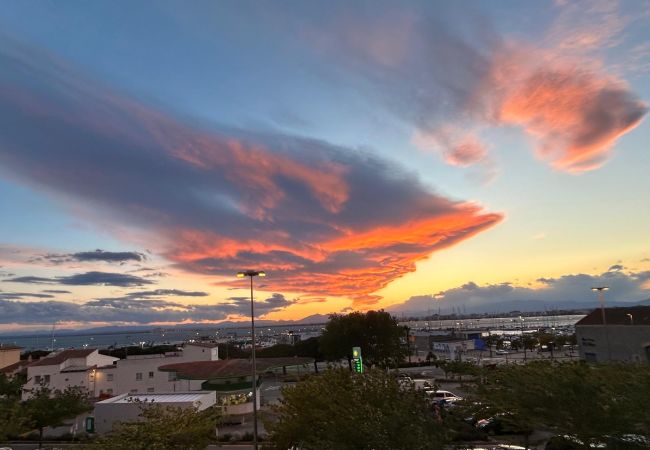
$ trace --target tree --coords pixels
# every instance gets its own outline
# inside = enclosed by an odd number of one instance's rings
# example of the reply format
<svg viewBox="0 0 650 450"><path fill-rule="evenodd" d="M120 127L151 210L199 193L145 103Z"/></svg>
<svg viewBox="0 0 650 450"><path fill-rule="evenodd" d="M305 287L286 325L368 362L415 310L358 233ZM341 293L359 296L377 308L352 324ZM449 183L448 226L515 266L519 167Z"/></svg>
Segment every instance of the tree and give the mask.
<svg viewBox="0 0 650 450"><path fill-rule="evenodd" d="M25 379L24 375L16 375L10 378L6 374L0 373L0 442L7 439L10 436L14 436L27 430L27 419L24 415L20 403L21 389Z"/></svg>
<svg viewBox="0 0 650 450"><path fill-rule="evenodd" d="M553 363L549 361L536 361L525 365L514 365L503 367L485 373L486 382L477 386L472 396L475 416L486 417L498 415L511 425L524 430L547 429L557 433L571 435L586 443L605 435L618 436L631 433L650 434L650 409L646 407L650 401L650 367L637 365L609 365L589 366L579 363Z"/></svg>
<svg viewBox="0 0 650 450"><path fill-rule="evenodd" d="M357 346L361 347L364 362L371 365L378 365L383 367L396 366L407 354L406 346L404 342L405 331L390 314L384 311L370 311L366 313L356 312L346 315L335 314L331 316L320 338L320 349L327 359L333 360L351 356L352 347Z"/></svg>
<svg viewBox="0 0 650 450"><path fill-rule="evenodd" d="M381 370L372 369L362 374L330 369L320 376L311 376L305 381L294 386L284 388L281 403L273 409L278 420L266 422L272 449L285 449L295 447L326 450L369 449L381 450L388 449L430 449L441 448L446 436L443 426L436 421L430 405L422 392L410 386L401 386L394 377Z"/></svg>
<svg viewBox="0 0 650 450"><path fill-rule="evenodd" d="M143 402L140 416L143 420L128 422L118 422L108 435L98 438L86 448L92 450L203 450L214 440L216 427L219 419L219 411L215 408L210 408L200 411L195 407L184 408Z"/></svg>
<svg viewBox="0 0 650 450"><path fill-rule="evenodd" d="M88 395L78 387L70 387L63 391L57 390L53 391L47 388L42 388L34 391L31 397L22 403L22 410L27 419L28 426L32 429L38 429L39 435L39 449L42 445L44 427L55 427L63 425L67 419L73 418L82 413L93 409L88 400Z"/></svg>

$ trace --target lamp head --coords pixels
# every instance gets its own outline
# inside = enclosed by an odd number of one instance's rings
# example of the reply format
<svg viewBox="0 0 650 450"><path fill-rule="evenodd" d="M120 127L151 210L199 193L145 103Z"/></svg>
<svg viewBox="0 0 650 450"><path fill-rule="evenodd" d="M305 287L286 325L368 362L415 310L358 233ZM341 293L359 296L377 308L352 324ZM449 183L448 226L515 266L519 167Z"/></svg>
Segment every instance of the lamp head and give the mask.
<svg viewBox="0 0 650 450"><path fill-rule="evenodd" d="M592 287L591 290L594 291L605 291L609 290L609 287L605 286L601 286L603 287Z"/></svg>
<svg viewBox="0 0 650 450"><path fill-rule="evenodd" d="M257 276L264 277L267 275L264 271L246 270L247 271L242 271L237 273L237 278L252 277Z"/></svg>

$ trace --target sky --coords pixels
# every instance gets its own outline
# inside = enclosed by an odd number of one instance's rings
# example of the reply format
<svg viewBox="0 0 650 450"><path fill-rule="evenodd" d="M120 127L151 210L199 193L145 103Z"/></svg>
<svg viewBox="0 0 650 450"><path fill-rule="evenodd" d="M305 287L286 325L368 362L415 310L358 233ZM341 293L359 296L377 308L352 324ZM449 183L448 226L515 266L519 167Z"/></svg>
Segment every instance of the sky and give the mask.
<svg viewBox="0 0 650 450"><path fill-rule="evenodd" d="M551 307L594 300L592 285L609 285L608 305L650 299L650 126L646 117L650 100L650 1L443 2L411 1L109 1L27 2L7 0L0 13L0 331L89 326L210 322L245 319L249 313L249 283L234 276L241 269L265 270L268 277L255 280L256 313L260 318L296 320L311 315L385 308L396 313L459 306L499 310L499 302L516 300Z"/></svg>

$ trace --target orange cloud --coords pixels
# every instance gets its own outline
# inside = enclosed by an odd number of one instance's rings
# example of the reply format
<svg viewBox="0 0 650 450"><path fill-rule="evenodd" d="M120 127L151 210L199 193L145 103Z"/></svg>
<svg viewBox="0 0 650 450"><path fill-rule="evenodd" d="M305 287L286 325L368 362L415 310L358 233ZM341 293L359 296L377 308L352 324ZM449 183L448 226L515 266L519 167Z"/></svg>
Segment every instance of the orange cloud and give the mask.
<svg viewBox="0 0 650 450"><path fill-rule="evenodd" d="M425 259L433 252L458 243L498 223L503 216L496 214L485 214L476 206L469 204L453 206L453 211L423 219L408 221L396 226L376 226L363 230L349 230L337 237L322 242L306 243L281 239L274 242L278 236L264 235L253 241L215 240L210 234L195 232L182 232L177 235L177 250L166 255L188 270L225 275L231 275L244 268L255 267L263 268L270 274L263 282L265 290L284 292L295 292L311 296L334 296L351 298L355 306L362 308L377 302L381 297L373 294L394 280L415 270L417 262ZM187 252L188 247L196 249L196 242L205 243L199 252ZM229 286L241 286L238 281L224 283Z"/></svg>
<svg viewBox="0 0 650 450"><path fill-rule="evenodd" d="M580 68L577 63L570 65L558 62L550 65L540 65L520 74L521 78L514 84L512 79L506 80L499 87L504 93L496 113L499 121L504 124L520 125L539 142L537 154L557 169L569 172L583 172L600 167L606 160L616 140L639 124L647 109L645 104L630 93L626 85L616 78Z"/></svg>

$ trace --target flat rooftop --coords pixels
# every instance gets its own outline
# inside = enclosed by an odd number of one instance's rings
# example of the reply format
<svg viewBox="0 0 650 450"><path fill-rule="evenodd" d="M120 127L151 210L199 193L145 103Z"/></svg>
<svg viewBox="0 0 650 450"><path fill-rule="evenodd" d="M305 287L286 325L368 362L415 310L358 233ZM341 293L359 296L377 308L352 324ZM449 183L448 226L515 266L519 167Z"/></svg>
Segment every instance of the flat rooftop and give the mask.
<svg viewBox="0 0 650 450"><path fill-rule="evenodd" d="M214 391L193 391L191 392L154 393L150 394L123 394L97 403L100 404L115 404L138 403L185 403L202 401L206 395L215 395Z"/></svg>

